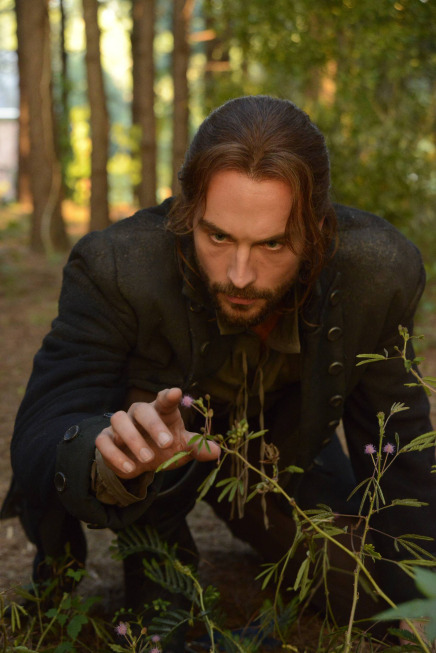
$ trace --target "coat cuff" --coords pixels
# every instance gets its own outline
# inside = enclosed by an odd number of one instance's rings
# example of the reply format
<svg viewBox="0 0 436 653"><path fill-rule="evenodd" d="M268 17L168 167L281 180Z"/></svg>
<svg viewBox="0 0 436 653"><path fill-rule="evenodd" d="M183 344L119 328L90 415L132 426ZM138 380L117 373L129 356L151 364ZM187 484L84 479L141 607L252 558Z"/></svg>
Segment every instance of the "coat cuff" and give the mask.
<svg viewBox="0 0 436 653"><path fill-rule="evenodd" d="M91 469L91 485L97 499L103 503L121 507L125 507L139 501L143 501L147 496L147 489L154 479L154 472L146 472L137 477L127 481L120 479L112 470L107 467L99 450L95 449L95 460Z"/></svg>
<svg viewBox="0 0 436 653"><path fill-rule="evenodd" d="M142 499L138 497L135 502L124 507L102 503L96 496L92 488L91 475L93 465L95 461L95 440L98 434L111 423L109 416L100 416L83 420L80 424L71 426L65 433L57 448L56 465L54 480L55 487L60 500L68 512L80 520L88 523L89 528L110 528L116 531L124 528L138 519L147 509L157 496L162 482L162 474L157 474L152 482L147 487L146 498Z"/></svg>

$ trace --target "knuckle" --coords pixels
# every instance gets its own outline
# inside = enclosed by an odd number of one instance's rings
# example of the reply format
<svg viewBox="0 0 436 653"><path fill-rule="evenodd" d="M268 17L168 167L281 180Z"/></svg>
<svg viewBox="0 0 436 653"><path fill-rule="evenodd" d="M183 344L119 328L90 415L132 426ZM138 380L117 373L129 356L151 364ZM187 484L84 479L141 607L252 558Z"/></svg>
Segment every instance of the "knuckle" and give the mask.
<svg viewBox="0 0 436 653"><path fill-rule="evenodd" d="M106 427L98 434L95 441L96 445L100 444L106 440L107 438L111 438L112 434L112 433L109 427Z"/></svg>
<svg viewBox="0 0 436 653"><path fill-rule="evenodd" d="M125 418L126 414L125 411L119 410L112 415L110 419L112 425L116 426L115 425Z"/></svg>

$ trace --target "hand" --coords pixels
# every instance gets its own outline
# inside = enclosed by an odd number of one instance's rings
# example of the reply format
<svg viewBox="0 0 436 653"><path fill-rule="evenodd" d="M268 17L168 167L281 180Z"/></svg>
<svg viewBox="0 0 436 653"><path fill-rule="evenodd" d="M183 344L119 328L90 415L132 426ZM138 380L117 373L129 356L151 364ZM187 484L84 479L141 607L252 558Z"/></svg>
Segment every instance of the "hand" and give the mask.
<svg viewBox="0 0 436 653"><path fill-rule="evenodd" d="M220 452L219 444L209 440L210 453L204 445L199 450L199 444L187 445L195 434L186 430L179 408L182 392L177 387L160 391L152 403L141 402L133 403L127 411L118 411L111 416L111 426L104 429L96 438L96 447L100 452L107 467L124 479L134 478L145 472L154 471L163 463L180 451L187 451L186 457L180 459L167 469L181 466L193 459L204 461L218 459Z"/></svg>

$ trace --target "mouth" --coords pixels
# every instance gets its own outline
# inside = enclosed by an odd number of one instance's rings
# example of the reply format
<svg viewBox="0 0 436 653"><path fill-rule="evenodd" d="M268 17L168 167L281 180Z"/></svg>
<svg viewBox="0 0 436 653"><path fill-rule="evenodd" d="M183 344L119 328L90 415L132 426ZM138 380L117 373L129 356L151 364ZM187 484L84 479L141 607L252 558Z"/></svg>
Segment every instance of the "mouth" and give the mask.
<svg viewBox="0 0 436 653"><path fill-rule="evenodd" d="M253 304L258 300L254 299L253 299L238 297L226 295L224 295L228 302L232 303L231 304L248 306Z"/></svg>

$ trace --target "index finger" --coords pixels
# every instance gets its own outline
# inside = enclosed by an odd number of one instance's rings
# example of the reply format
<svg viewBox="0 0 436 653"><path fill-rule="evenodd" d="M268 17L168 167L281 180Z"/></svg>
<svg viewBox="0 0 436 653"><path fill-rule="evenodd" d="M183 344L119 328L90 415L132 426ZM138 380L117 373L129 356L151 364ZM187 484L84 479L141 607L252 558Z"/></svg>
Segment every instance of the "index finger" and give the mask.
<svg viewBox="0 0 436 653"><path fill-rule="evenodd" d="M173 411L179 407L182 396L182 390L179 388L173 387L175 388L166 389L159 392L154 402L154 406L156 411L161 415L170 415Z"/></svg>

